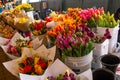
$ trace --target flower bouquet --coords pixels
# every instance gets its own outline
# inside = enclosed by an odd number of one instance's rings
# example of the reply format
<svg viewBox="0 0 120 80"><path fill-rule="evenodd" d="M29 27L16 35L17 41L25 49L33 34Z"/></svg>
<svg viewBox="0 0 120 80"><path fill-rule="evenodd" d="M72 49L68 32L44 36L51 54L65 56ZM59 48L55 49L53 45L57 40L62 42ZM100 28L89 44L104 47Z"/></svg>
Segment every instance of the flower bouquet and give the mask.
<svg viewBox="0 0 120 80"><path fill-rule="evenodd" d="M65 74L59 74L57 77L49 76L45 79L43 80L62 80L66 79L69 80L67 79L72 80L76 80L75 76L74 75L73 73L68 74L70 73L67 71L66 70ZM78 80L79 80L81 79L76 79Z"/></svg>
<svg viewBox="0 0 120 80"><path fill-rule="evenodd" d="M36 22L32 23L31 24L29 27L33 34L34 35L36 36L44 34L47 32L46 22L45 22L41 20L42 21L37 22L39 21L34 21Z"/></svg>
<svg viewBox="0 0 120 80"><path fill-rule="evenodd" d="M4 51L6 54L7 55L12 59L15 59L21 56L22 54L21 55L22 49L22 48L26 47L36 49L41 45L42 41L43 40L39 41L39 39L37 38L32 41L31 42L29 38L24 38L18 33L17 32L9 42L7 45L3 46L1 46ZM36 43L36 41L37 41L37 42ZM35 45L36 45L36 46L35 47Z"/></svg>
<svg viewBox="0 0 120 80"><path fill-rule="evenodd" d="M5 24L6 22L8 26L9 24L12 28L14 25L14 19L16 16L10 12L5 12L0 15L1 20L5 22Z"/></svg>
<svg viewBox="0 0 120 80"><path fill-rule="evenodd" d="M75 74L71 69L58 59L56 59L54 63L49 67L48 68L45 73L42 77L41 80L92 80L92 75L91 72L92 74L91 69L88 70L80 74Z"/></svg>
<svg viewBox="0 0 120 80"><path fill-rule="evenodd" d="M23 10L25 10L25 12L28 12L33 10L33 8L30 4L24 3L22 4L21 4L15 7L14 11Z"/></svg>
<svg viewBox="0 0 120 80"><path fill-rule="evenodd" d="M77 79L77 75L63 63L62 63L59 59L55 60L55 62L49 67L45 73L46 75L45 74L43 78L45 79L43 80L65 80L63 79L67 80L65 79L69 80L67 79L72 80L80 80L78 79ZM58 68L55 72L51 71L56 67L59 66L61 66L63 68L59 70Z"/></svg>
<svg viewBox="0 0 120 80"><path fill-rule="evenodd" d="M23 54L22 57L21 57L17 59L12 60L4 63L3 64L8 71L9 71L15 76L19 77L18 73L19 75L20 73L20 79L23 80L40 80L41 76L44 75L45 72L48 67L52 62L50 61L53 61L55 56L56 48L55 46L49 49L48 49L43 45L39 47L38 50L28 49L30 48L24 48L23 52L21 53Z"/></svg>
<svg viewBox="0 0 120 80"><path fill-rule="evenodd" d="M109 40L109 53L111 53L115 50L117 42L118 33L119 27L119 20L117 21L115 21L113 13L111 16L109 12L108 13L104 14L101 16L99 17L101 17L99 21L97 23L98 27L97 28L97 33L101 35L104 35L106 29L108 28L110 32L112 38Z"/></svg>
<svg viewBox="0 0 120 80"><path fill-rule="evenodd" d="M5 14L5 15L4 14L3 15L2 14L0 16L1 21L0 21L0 34L1 34L1 37L7 38L7 39L11 39L13 36L18 31L15 30L11 27L14 26L14 24L13 25L5 24L9 22L9 23L12 23L11 21L14 19L9 18L7 14ZM10 22L9 20L11 20ZM4 15L4 16L3 16ZM4 20L3 20L4 19Z"/></svg>
<svg viewBox="0 0 120 80"><path fill-rule="evenodd" d="M33 20L34 19L33 14L33 8L30 4L26 3L22 3L24 4L21 4L15 7L15 10L14 8L13 13L18 13L20 17L21 16L23 15L24 16L28 15L27 16L29 17ZM25 12L24 13L24 11L25 11Z"/></svg>
<svg viewBox="0 0 120 80"><path fill-rule="evenodd" d="M12 43L11 41L8 45L4 46L1 46L4 51L11 59L15 59L21 56L23 54L21 54L23 46L24 47L31 47L32 49L31 42L30 44L29 40L23 40L19 38L20 39L16 39L16 41Z"/></svg>
<svg viewBox="0 0 120 80"><path fill-rule="evenodd" d="M30 24L31 21L30 20L28 17L17 17L19 18L14 18L14 28L15 28L21 31L25 32L29 31L29 28L28 28Z"/></svg>
<svg viewBox="0 0 120 80"><path fill-rule="evenodd" d="M46 69L52 62L51 60L47 60L39 56L34 56L32 57L28 57L24 58L21 62L17 63L19 64L19 69L18 67L19 72L23 74L36 75L42 75Z"/></svg>
<svg viewBox="0 0 120 80"><path fill-rule="evenodd" d="M32 45L29 40L27 40L17 39L16 41L16 45L14 46L10 44L11 45L8 45L7 53L8 53L15 56L20 57L22 55L21 52L23 47L33 48L32 47Z"/></svg>

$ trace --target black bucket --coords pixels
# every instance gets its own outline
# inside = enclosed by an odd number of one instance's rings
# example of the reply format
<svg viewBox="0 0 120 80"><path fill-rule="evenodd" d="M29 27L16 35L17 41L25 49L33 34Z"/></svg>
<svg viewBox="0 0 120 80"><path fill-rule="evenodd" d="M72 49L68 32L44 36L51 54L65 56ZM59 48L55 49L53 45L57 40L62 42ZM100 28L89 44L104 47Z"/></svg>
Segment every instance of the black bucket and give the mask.
<svg viewBox="0 0 120 80"><path fill-rule="evenodd" d="M99 69L95 69L93 72L93 80L115 80L115 74L111 71L107 69L102 68L98 68Z"/></svg>
<svg viewBox="0 0 120 80"><path fill-rule="evenodd" d="M120 58L114 55L106 54L108 55L105 55L101 56L100 60L103 68L109 69L110 70L114 72L115 73L116 72L116 68L117 68L120 62Z"/></svg>

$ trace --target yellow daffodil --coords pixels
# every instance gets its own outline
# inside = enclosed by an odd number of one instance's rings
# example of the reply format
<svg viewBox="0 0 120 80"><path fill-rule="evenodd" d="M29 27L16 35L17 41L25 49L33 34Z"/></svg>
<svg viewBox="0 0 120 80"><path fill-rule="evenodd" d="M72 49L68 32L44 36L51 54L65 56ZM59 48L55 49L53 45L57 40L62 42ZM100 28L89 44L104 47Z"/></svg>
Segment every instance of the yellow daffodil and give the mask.
<svg viewBox="0 0 120 80"><path fill-rule="evenodd" d="M28 19L24 18L19 18L19 23L25 23L29 20Z"/></svg>
<svg viewBox="0 0 120 80"><path fill-rule="evenodd" d="M24 10L27 12L33 10L33 8L30 4L24 3L20 5L19 5L14 8L14 11L18 11L23 9Z"/></svg>

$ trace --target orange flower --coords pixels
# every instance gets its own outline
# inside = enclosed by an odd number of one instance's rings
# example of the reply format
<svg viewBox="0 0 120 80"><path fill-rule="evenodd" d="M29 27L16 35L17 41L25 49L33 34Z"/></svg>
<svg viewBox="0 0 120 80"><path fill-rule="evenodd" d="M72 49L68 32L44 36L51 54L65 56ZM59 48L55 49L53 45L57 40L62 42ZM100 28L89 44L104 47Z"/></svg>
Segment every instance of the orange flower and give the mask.
<svg viewBox="0 0 120 80"><path fill-rule="evenodd" d="M69 36L72 35L72 31L68 31L68 34Z"/></svg>
<svg viewBox="0 0 120 80"><path fill-rule="evenodd" d="M47 34L50 36L54 36L54 37L58 35L54 32L53 31L49 31Z"/></svg>
<svg viewBox="0 0 120 80"><path fill-rule="evenodd" d="M39 75L43 74L43 70L42 70L41 66L40 66L36 64L35 66L34 64L35 72Z"/></svg>
<svg viewBox="0 0 120 80"><path fill-rule="evenodd" d="M17 69L22 73L24 73L24 69L20 67Z"/></svg>
<svg viewBox="0 0 120 80"><path fill-rule="evenodd" d="M27 65L27 62L25 58L23 61L24 66L25 65Z"/></svg>

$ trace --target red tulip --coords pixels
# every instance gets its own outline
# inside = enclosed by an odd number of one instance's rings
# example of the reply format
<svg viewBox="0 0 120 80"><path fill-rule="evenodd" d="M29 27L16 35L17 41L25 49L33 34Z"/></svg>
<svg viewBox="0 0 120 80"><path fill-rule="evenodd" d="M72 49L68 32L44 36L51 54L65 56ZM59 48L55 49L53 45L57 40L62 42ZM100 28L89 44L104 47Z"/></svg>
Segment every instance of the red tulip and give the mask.
<svg viewBox="0 0 120 80"><path fill-rule="evenodd" d="M43 61L41 61L37 63L39 64L37 65L40 65L42 69L46 69L47 67L47 63Z"/></svg>
<svg viewBox="0 0 120 80"><path fill-rule="evenodd" d="M30 73L32 69L32 66L28 65L24 67L24 73Z"/></svg>
<svg viewBox="0 0 120 80"><path fill-rule="evenodd" d="M41 29L44 25L44 23L40 22L42 23L36 23L35 26L36 31L37 30L41 30Z"/></svg>

